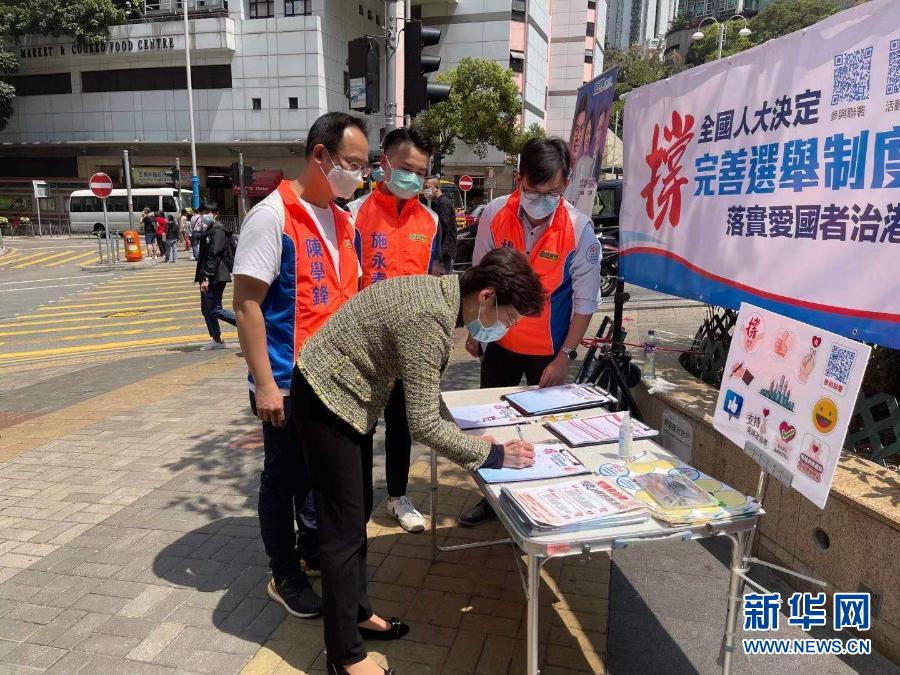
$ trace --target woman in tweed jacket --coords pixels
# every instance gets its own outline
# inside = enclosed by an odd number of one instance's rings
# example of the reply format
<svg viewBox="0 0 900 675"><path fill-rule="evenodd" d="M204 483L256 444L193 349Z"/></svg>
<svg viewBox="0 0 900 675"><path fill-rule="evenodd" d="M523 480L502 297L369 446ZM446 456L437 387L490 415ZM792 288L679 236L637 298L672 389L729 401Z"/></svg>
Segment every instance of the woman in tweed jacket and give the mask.
<svg viewBox="0 0 900 675"><path fill-rule="evenodd" d="M319 522L322 563L325 638L330 673L381 673L382 669L367 657L363 639L397 639L409 630L397 617L387 621L374 614L366 592L366 525L372 510L372 441L374 426L385 406L394 380L404 380L410 434L415 441L434 448L464 468L532 465L534 446L518 440L500 446L487 438L468 436L461 431L440 397L440 379L449 359L454 327L464 325L479 341L497 340L522 316L539 315L545 301L544 289L523 255L513 250L501 248L488 253L481 262L460 276L392 278L370 286L347 302L301 349L294 375L291 396L296 422L301 430L301 446L310 470Z"/></svg>

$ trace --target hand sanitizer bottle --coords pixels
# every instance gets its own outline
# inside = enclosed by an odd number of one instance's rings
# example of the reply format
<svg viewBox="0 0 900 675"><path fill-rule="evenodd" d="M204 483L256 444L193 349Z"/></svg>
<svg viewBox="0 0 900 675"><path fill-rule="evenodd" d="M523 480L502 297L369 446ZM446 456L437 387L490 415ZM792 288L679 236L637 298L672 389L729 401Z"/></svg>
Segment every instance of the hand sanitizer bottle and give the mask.
<svg viewBox="0 0 900 675"><path fill-rule="evenodd" d="M618 457L622 459L632 456L633 452L633 433L630 415L630 411L627 410L622 413L622 422L619 430Z"/></svg>

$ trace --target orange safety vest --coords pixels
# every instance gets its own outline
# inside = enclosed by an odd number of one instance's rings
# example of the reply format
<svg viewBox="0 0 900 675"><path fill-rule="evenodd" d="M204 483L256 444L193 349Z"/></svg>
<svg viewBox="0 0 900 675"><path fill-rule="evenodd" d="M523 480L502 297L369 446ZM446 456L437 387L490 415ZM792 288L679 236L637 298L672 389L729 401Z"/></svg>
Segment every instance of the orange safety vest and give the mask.
<svg viewBox="0 0 900 675"><path fill-rule="evenodd" d="M340 274L340 279L336 273L336 268L320 231L290 185L290 181L284 180L277 186L285 205L285 220L284 233L294 246L294 274L296 290L294 320L294 356L295 360L304 342L312 335L348 300L359 290L359 267L354 243L355 231L349 215L334 204L330 205L334 215Z"/></svg>
<svg viewBox="0 0 900 675"><path fill-rule="evenodd" d="M577 247L574 229L564 201L562 199L548 228L535 243L528 257L530 265L541 281L549 297L541 314L535 317L523 317L498 343L505 348L519 354L544 356L557 354L563 345L571 320L573 305L570 265ZM513 248L525 254L525 235L523 223L519 216L520 193L517 189L509 197L506 203L496 215L490 225L494 246Z"/></svg>
<svg viewBox="0 0 900 675"><path fill-rule="evenodd" d="M439 229L435 216L415 198L407 200L399 214L397 210L397 197L380 190L380 185L360 200L361 204L355 218L355 224L360 236L360 261L362 269L361 287L365 288L375 282L391 277L428 274L434 257Z"/></svg>

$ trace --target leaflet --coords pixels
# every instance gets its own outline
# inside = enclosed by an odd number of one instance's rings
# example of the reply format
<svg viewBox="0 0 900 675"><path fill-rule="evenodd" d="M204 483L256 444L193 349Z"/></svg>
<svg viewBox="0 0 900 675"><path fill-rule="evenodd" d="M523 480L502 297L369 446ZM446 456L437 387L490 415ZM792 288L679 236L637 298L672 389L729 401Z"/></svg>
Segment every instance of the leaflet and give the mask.
<svg viewBox="0 0 900 675"><path fill-rule="evenodd" d="M535 531L568 531L634 523L646 520L649 515L646 507L607 478L592 476L537 486L504 486L501 490L501 499L512 506L515 513L526 527Z"/></svg>
<svg viewBox="0 0 900 675"><path fill-rule="evenodd" d="M622 421L622 413L610 413L590 417L545 423L544 427L564 441L571 447L581 447L618 441L619 431ZM633 439L647 438L658 435L658 431L636 420L631 420Z"/></svg>
<svg viewBox="0 0 900 675"><path fill-rule="evenodd" d="M531 416L597 407L607 403L615 402L615 398L599 386L591 384L564 384L558 386L534 389L512 393L502 397L522 414Z"/></svg>
<svg viewBox="0 0 900 675"><path fill-rule="evenodd" d="M454 407L450 411L460 428L465 430L505 426L527 422L526 418L522 416L506 402L497 403Z"/></svg>
<svg viewBox="0 0 900 675"><path fill-rule="evenodd" d="M527 481L592 473L589 469L578 460L571 452L561 445L535 444L535 463L530 467L522 468L478 469L476 473L487 483L493 483Z"/></svg>

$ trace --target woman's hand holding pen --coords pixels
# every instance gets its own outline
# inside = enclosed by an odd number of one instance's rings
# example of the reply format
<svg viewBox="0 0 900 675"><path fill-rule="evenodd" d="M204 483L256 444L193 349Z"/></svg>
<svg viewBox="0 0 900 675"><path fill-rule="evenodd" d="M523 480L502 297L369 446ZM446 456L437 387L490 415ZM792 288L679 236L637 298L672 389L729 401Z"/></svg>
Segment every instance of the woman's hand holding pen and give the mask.
<svg viewBox="0 0 900 675"><path fill-rule="evenodd" d="M524 468L532 466L535 460L535 452L533 444L518 438L517 440L509 441L504 444L504 457L503 466L506 468Z"/></svg>

